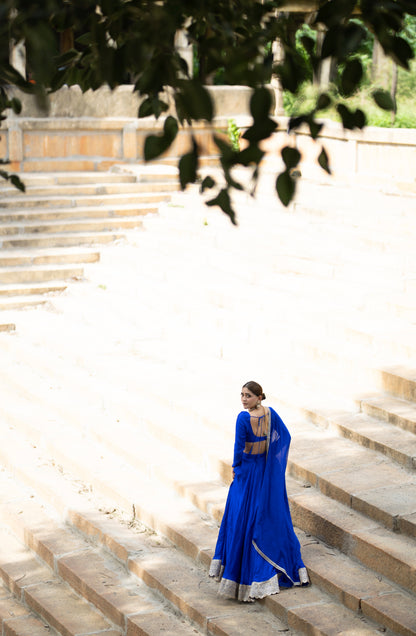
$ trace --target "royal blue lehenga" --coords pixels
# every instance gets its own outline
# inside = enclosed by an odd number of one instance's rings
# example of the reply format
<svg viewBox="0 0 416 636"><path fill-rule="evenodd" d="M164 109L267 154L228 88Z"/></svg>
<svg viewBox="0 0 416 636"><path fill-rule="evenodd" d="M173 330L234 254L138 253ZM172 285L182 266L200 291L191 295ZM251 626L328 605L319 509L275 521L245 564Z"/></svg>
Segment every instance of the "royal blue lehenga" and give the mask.
<svg viewBox="0 0 416 636"><path fill-rule="evenodd" d="M271 408L265 408L266 426L262 426L261 418L254 418L245 410L237 416L233 466L235 477L230 487L214 555L209 573L220 581L219 594L244 601L260 598L279 592L280 587L307 585L309 581L307 572L301 557L300 545L293 528L286 490L285 474L290 441L289 431L277 413ZM259 431L267 434L258 436ZM252 452L254 448L261 452Z"/></svg>

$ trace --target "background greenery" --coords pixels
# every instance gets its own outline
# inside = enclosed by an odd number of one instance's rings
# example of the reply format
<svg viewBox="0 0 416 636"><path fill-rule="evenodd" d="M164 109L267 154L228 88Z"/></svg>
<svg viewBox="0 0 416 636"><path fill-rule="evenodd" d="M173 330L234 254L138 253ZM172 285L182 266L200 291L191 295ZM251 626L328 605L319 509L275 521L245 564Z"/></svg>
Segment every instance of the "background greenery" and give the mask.
<svg viewBox="0 0 416 636"><path fill-rule="evenodd" d="M330 84L328 92L332 99L332 104L339 102L346 104L350 107L359 108L365 112L367 125L382 127L409 128L416 128L416 60L411 61L409 71L399 67L396 97L396 112L387 111L377 106L371 94L377 86L371 78L374 37L367 29L367 36L356 55L360 60L365 72L363 79L354 94L344 99L338 87L339 78L343 69L343 64L338 67L336 81ZM284 90L284 105L285 113L289 116L296 116L310 111L313 108L320 90L312 84L313 75L309 57L302 44L302 36L306 34L316 40L316 32L305 24L297 33L296 41L298 50L304 59L307 70L307 79L296 94ZM402 34L416 55L416 17L407 15L405 19L405 27ZM321 117L338 121L340 117L334 105L321 111Z"/></svg>

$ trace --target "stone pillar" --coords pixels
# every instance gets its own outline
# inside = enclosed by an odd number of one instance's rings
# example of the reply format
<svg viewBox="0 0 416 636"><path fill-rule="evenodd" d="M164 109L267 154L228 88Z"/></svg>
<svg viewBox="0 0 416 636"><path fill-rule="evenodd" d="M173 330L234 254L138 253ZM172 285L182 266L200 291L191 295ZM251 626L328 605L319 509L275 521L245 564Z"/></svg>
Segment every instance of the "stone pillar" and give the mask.
<svg viewBox="0 0 416 636"><path fill-rule="evenodd" d="M26 79L26 49L23 41L12 44L10 51L10 64Z"/></svg>
<svg viewBox="0 0 416 636"><path fill-rule="evenodd" d="M393 74L393 62L384 52L381 45L378 41L375 41L373 46L372 69L372 82L383 88L386 90L391 90Z"/></svg>
<svg viewBox="0 0 416 636"><path fill-rule="evenodd" d="M314 84L323 90L327 89L332 79L333 64L332 59L329 57L322 60L314 76ZM317 38L317 54L321 55L322 46L326 31L324 27L318 27Z"/></svg>
<svg viewBox="0 0 416 636"><path fill-rule="evenodd" d="M176 32L175 39L175 46L177 50L180 55L187 63L189 76L192 77L193 75L193 49L191 45L189 45L186 35L186 31L182 30Z"/></svg>
<svg viewBox="0 0 416 636"><path fill-rule="evenodd" d="M275 103L274 116L284 116L283 97L283 92L280 80L276 75L273 75L271 79L271 87L273 88L275 99ZM273 64L278 64L283 61L283 51L281 43L279 40L275 40L272 45L273 59Z"/></svg>
<svg viewBox="0 0 416 636"><path fill-rule="evenodd" d="M23 135L22 130L17 119L11 119L9 124L8 135L7 137L8 141L8 161L12 170L20 170L21 163L24 159L23 154Z"/></svg>
<svg viewBox="0 0 416 636"><path fill-rule="evenodd" d="M129 124L124 126L122 132L122 147L123 159L128 160L130 159L135 160L138 158L138 149L137 130L137 126L134 124Z"/></svg>

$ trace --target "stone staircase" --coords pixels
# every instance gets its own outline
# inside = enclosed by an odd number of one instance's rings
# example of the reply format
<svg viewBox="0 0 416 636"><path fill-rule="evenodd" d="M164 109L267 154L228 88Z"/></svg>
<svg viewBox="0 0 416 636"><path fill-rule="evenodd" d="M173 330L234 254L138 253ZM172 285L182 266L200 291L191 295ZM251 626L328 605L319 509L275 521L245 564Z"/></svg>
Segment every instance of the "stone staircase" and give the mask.
<svg viewBox="0 0 416 636"><path fill-rule="evenodd" d="M0 183L0 310L4 311L47 302L48 294L65 291L68 281L82 280L84 275L83 264L99 261L99 250L103 245L125 238L126 232L132 228L140 228L143 215L156 212L160 202L166 201L178 187L175 169L168 167L150 168L145 166L139 169L117 166L111 172L33 173L22 174L21 178L26 186L26 193L21 193L6 182ZM15 325L5 319L0 326L2 331L15 329Z"/></svg>
<svg viewBox="0 0 416 636"><path fill-rule="evenodd" d="M108 245L97 264L86 267L84 282L53 298L53 306L20 312L18 332L0 336L1 467L0 480L0 573L4 585L0 605L3 633L24 636L51 633L70 635L202 634L221 635L283 633L317 635L416 634L416 441L415 300L413 292L412 199L337 183L333 186L306 182L290 212L278 208L266 180L257 206L243 197L237 199L240 224L237 230L220 214L204 208L192 191L160 206L159 214L143 217L142 232L130 235L128 243ZM217 584L207 576L230 479L235 416L239 409L240 385L249 378L262 382L270 404L276 407L293 434L287 478L290 506L312 582L310 588L287 590L249 606L217 598ZM342 210L348 195L350 208Z"/></svg>

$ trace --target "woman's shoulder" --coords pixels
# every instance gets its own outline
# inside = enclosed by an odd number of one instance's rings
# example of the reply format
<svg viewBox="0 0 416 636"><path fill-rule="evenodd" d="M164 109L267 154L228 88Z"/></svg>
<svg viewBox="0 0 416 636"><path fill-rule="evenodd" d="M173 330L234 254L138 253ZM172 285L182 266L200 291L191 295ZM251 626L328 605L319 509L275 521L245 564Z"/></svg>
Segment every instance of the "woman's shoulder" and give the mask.
<svg viewBox="0 0 416 636"><path fill-rule="evenodd" d="M246 425L250 423L250 416L249 412L244 410L239 413L237 417L237 425L242 426L248 426Z"/></svg>

